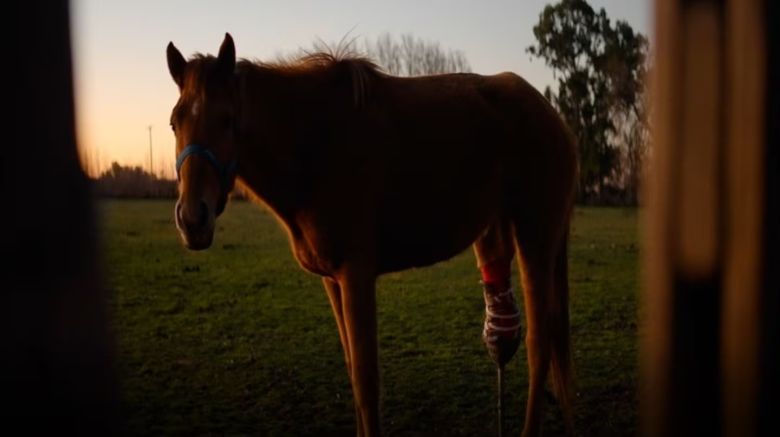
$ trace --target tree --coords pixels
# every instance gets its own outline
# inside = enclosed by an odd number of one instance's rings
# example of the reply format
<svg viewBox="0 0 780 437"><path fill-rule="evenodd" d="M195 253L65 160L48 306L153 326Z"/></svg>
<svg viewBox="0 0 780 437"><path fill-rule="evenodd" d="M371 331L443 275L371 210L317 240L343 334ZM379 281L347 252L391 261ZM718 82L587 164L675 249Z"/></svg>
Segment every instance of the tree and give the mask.
<svg viewBox="0 0 780 437"><path fill-rule="evenodd" d="M602 7L597 13L585 0L561 0L558 4L546 6L533 30L537 43L527 48L527 52L544 60L553 70L558 82L557 92L546 87L545 95L560 112L578 139L580 166L579 194L580 200L603 197L606 184L618 185L630 192L628 196L635 200L638 176L648 137L643 95L647 48L647 37L633 31L628 23L619 20L613 25Z"/></svg>
<svg viewBox="0 0 780 437"><path fill-rule="evenodd" d="M614 47L612 49L618 54L610 57L623 62L613 62L608 65L615 95L613 117L618 137L617 141L621 146L621 158L619 172L621 183L626 192L628 201L633 204L637 202L639 182L649 143L648 101L644 86L647 75L647 40L644 36L635 33L627 23L618 20L615 26L615 35L612 39Z"/></svg>
<svg viewBox="0 0 780 437"><path fill-rule="evenodd" d="M389 74L404 76L413 76L459 72L470 72L471 68L463 52L456 50L443 50L438 42L425 41L410 34L403 34L398 41L387 33L383 33L375 41L365 40L365 52L372 58Z"/></svg>
<svg viewBox="0 0 780 437"><path fill-rule="evenodd" d="M110 168L101 173L94 183L96 194L106 197L133 198L175 198L177 194L177 184L175 180L162 179L138 166L123 166L114 161Z"/></svg>

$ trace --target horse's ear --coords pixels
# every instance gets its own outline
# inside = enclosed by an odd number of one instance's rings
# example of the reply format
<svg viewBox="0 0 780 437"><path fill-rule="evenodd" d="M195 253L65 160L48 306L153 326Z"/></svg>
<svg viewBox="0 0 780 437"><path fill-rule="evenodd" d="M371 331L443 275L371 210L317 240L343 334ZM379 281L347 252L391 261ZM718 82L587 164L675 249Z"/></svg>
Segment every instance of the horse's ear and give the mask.
<svg viewBox="0 0 780 437"><path fill-rule="evenodd" d="M220 47L218 55L218 63L220 70L227 74L232 74L235 68L236 60L235 48L233 40L230 34L226 33L223 41Z"/></svg>
<svg viewBox="0 0 780 437"><path fill-rule="evenodd" d="M172 77L178 86L180 90L183 88L184 80L184 73L187 62L178 49L170 42L167 47L167 61L169 70Z"/></svg>

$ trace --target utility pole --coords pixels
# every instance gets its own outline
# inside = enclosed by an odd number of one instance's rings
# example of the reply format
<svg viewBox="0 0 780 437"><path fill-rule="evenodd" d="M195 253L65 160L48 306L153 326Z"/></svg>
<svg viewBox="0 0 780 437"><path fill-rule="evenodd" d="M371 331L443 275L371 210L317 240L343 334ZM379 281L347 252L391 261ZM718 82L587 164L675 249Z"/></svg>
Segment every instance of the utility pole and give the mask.
<svg viewBox="0 0 780 437"><path fill-rule="evenodd" d="M150 175L154 175L153 169L153 165L152 144L152 125L148 125L149 134L149 138L150 158Z"/></svg>

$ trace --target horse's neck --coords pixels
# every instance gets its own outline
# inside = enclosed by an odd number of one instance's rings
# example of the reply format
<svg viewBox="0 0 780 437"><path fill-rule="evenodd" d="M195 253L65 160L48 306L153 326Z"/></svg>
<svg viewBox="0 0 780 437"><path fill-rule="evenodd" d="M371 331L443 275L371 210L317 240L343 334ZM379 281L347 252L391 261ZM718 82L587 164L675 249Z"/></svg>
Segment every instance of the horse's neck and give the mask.
<svg viewBox="0 0 780 437"><path fill-rule="evenodd" d="M286 97L273 88L284 87L285 77L275 74L271 71L258 71L250 70L242 80L240 92L246 100L241 111L247 111L242 116L245 125L237 139L239 147L239 175L246 185L284 221L292 227L295 216L303 206L304 189L307 175L302 174L300 165L296 161L296 153L292 136L292 127L279 120L272 118L273 111L263 111L262 108L274 108L291 102L277 102L273 100Z"/></svg>
<svg viewBox="0 0 780 437"><path fill-rule="evenodd" d="M301 187L303 182L290 166L271 159L263 154L255 151L263 145L257 142L248 141L243 144L248 150L240 154L239 171L238 175L249 189L275 212L289 226L303 205L301 197L302 191Z"/></svg>

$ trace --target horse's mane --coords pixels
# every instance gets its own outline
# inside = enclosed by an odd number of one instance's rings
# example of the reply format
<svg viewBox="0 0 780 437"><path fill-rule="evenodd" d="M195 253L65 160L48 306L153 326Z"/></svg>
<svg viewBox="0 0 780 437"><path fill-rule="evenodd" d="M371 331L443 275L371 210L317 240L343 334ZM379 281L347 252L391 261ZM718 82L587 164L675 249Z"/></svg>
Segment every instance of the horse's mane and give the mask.
<svg viewBox="0 0 780 437"><path fill-rule="evenodd" d="M370 93L371 86L375 79L383 74L375 62L367 57L359 54L349 47L340 45L333 49L325 45L317 46L317 51L310 52L302 50L297 56L289 57L280 57L272 62L241 58L237 65L237 69L269 70L289 75L304 73L310 73L334 71L338 74L346 74L351 84L354 103L356 107L363 107Z"/></svg>

